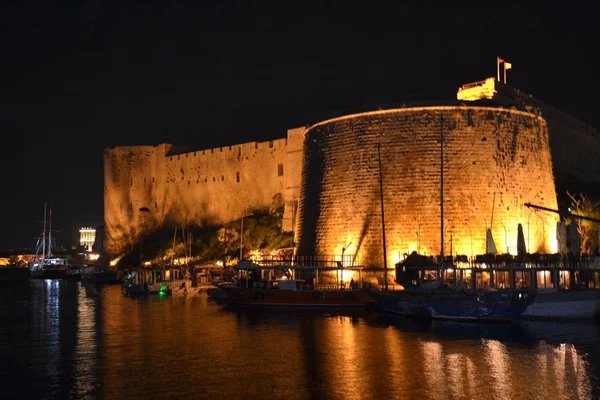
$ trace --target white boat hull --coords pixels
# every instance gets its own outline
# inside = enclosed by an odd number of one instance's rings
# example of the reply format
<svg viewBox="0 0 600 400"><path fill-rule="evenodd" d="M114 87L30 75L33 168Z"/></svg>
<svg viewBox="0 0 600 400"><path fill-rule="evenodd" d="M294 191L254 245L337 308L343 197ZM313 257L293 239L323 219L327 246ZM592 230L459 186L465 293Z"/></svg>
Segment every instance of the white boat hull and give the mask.
<svg viewBox="0 0 600 400"><path fill-rule="evenodd" d="M522 316L524 318L561 319L591 319L597 316L600 312L600 291L596 290L583 290L581 291L566 291L538 292L533 303L528 306Z"/></svg>

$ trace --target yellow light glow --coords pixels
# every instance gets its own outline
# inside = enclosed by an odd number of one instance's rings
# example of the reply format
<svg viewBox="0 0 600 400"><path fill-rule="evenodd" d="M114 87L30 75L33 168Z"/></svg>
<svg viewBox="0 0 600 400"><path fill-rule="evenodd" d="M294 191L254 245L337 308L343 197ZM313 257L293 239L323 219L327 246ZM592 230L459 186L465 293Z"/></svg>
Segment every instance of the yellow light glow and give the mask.
<svg viewBox="0 0 600 400"><path fill-rule="evenodd" d="M114 259L109 262L109 265L112 266L116 266L117 264L123 256L121 255Z"/></svg>

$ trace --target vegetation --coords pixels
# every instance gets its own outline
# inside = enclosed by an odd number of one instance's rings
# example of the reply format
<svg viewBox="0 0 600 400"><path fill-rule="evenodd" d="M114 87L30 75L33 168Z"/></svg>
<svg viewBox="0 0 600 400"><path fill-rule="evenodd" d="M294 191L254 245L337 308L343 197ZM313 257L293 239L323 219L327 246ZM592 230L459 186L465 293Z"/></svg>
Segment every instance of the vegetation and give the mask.
<svg viewBox="0 0 600 400"><path fill-rule="evenodd" d="M581 254L592 254L596 252L600 243L599 232L600 225L596 222L576 218L577 230L581 243ZM592 200L586 195L581 193L577 194L572 194L567 191L567 194L571 201L571 213L586 217L600 220L600 203ZM569 220L566 224L570 224Z"/></svg>
<svg viewBox="0 0 600 400"><path fill-rule="evenodd" d="M164 263L169 264L176 260L188 257L189 263L198 264L222 262L224 266L238 264L240 252L240 244L243 244L244 257L248 257L251 251L256 251L265 256L277 251L281 251L292 247L292 234L282 232L282 220L281 215L271 213L267 210L258 210L243 220L243 240L240 240L241 228L241 219L220 226L200 227L196 226L180 227L165 227L146 236L142 242L143 260L156 264ZM139 244L129 250L125 256L119 261L119 267L140 265L140 249Z"/></svg>

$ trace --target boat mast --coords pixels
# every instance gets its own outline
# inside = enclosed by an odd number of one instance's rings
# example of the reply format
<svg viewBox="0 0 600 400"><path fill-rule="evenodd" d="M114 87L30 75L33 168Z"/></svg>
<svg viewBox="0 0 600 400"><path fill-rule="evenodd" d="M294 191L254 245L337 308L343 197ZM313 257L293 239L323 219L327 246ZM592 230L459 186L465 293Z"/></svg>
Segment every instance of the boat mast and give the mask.
<svg viewBox="0 0 600 400"><path fill-rule="evenodd" d="M43 224L42 243L42 258L45 258L45 254L46 232L46 216L47 212L46 211L47 204L45 201L44 206L44 213ZM39 252L39 247L38 250Z"/></svg>
<svg viewBox="0 0 600 400"><path fill-rule="evenodd" d="M440 234L441 236L441 250L440 273L440 282L443 283L444 277L443 278L444 270L444 168L443 170L444 162L444 143L443 120L443 116L442 114L440 124L440 142L441 146L440 157L440 176L441 180L440 193L441 228Z"/></svg>
<svg viewBox="0 0 600 400"><path fill-rule="evenodd" d="M378 143L378 155L379 175L381 212L382 222L382 227L383 249L384 271L384 290L387 291L388 289L388 284L387 261L387 254L385 230L384 205L383 185L382 174L381 162L380 151L380 143Z"/></svg>
<svg viewBox="0 0 600 400"><path fill-rule="evenodd" d="M51 230L52 214L51 209L49 209L49 221L48 240L48 258L52 257L51 256L52 246L51 238L52 238L51 232L53 231Z"/></svg>

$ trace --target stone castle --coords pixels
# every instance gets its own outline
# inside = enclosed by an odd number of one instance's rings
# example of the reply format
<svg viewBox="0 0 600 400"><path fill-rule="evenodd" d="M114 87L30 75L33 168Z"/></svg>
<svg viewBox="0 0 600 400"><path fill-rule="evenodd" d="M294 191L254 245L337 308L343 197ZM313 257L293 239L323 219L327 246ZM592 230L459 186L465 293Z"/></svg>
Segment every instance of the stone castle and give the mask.
<svg viewBox="0 0 600 400"><path fill-rule="evenodd" d="M383 266L381 196L383 192L388 268L412 251L430 255L439 254L441 248L440 219L441 136L443 131L444 215L444 246L446 254L473 256L486 252L486 230L491 229L499 253L516 253L517 227L521 223L529 252L557 252L556 226L558 213L534 212L523 204L530 203L557 210L557 188L568 187L574 176L581 185L599 184L600 166L593 155L600 149L600 138L593 128L521 92L491 78L459 88L457 101L446 104L406 104L344 115L308 126L288 130L286 138L262 143L255 142L198 151L182 150L172 145L114 147L105 150L105 248L110 255L117 256L146 232L168 224L217 225L238 219L253 209L284 206L283 230L294 232L298 255L344 255L365 266Z"/></svg>

